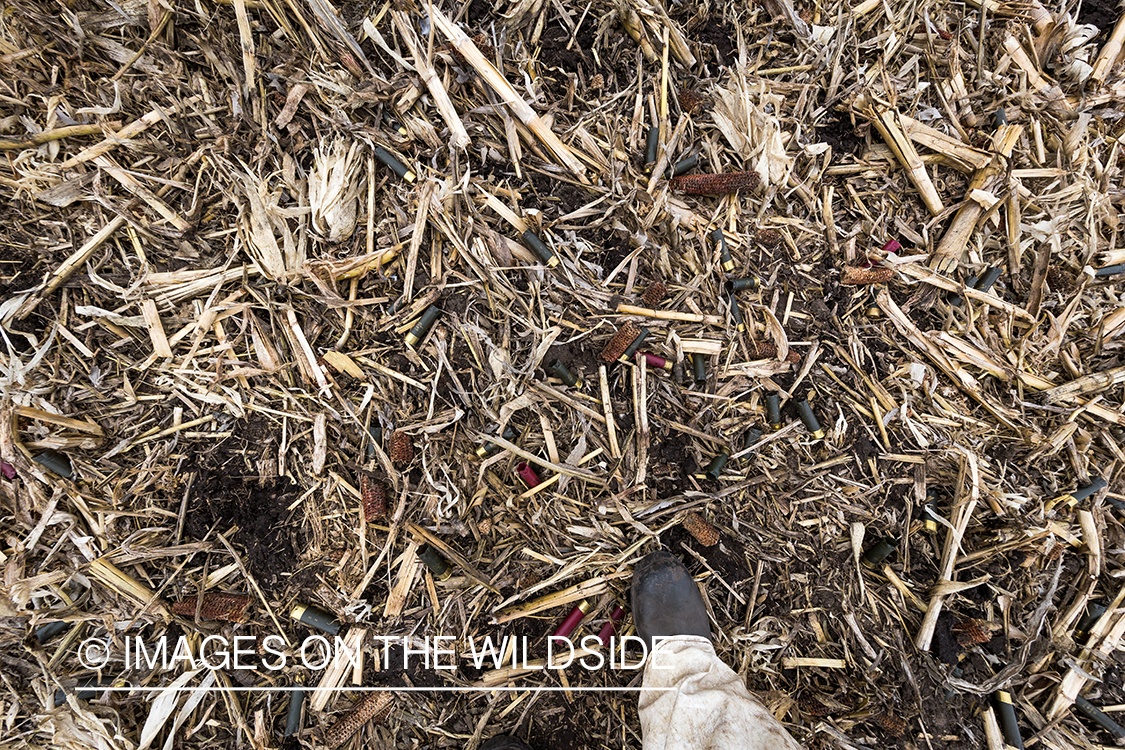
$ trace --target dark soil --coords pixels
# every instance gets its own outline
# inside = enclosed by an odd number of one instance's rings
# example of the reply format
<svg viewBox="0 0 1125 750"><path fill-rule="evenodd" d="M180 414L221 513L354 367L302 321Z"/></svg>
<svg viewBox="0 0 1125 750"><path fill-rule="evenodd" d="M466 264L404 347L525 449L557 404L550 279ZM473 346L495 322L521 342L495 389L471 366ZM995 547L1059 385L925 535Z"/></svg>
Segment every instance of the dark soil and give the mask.
<svg viewBox="0 0 1125 750"><path fill-rule="evenodd" d="M712 17L708 19L704 26L696 32L697 38L701 43L714 45L721 66L731 66L735 60L735 51L734 42L736 38L735 30L729 24L719 21Z"/></svg>
<svg viewBox="0 0 1125 750"><path fill-rule="evenodd" d="M857 151L861 143L861 139L856 133L849 117L837 114L816 129L818 139L832 146L832 156L831 163L838 163L843 157L852 155Z"/></svg>
<svg viewBox="0 0 1125 750"><path fill-rule="evenodd" d="M593 59L584 50L591 48L594 41L594 28L588 17L578 32L575 42L567 49L572 35L568 29L556 26L544 30L540 38L541 51L539 59L543 64L573 72L577 71L580 65L585 65L587 70L594 70Z"/></svg>
<svg viewBox="0 0 1125 750"><path fill-rule="evenodd" d="M1083 0L1078 12L1077 23L1082 24L1089 24L1097 27L1104 33L1111 33L1120 14L1117 3L1112 0Z"/></svg>

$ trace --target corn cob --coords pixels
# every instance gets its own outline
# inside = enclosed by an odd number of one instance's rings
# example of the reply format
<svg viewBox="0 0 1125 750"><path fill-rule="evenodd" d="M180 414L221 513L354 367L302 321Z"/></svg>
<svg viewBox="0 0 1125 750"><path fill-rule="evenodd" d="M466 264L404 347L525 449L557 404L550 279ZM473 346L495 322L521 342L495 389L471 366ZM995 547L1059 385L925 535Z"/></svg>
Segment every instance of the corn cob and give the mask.
<svg viewBox="0 0 1125 750"><path fill-rule="evenodd" d="M684 113L690 115L702 109L706 103L706 99L694 90L686 86L678 88L677 96L680 106Z"/></svg>
<svg viewBox="0 0 1125 750"><path fill-rule="evenodd" d="M992 633L987 622L975 619L969 619L956 624L950 629L963 649L974 645L986 643L992 639Z"/></svg>
<svg viewBox="0 0 1125 750"><path fill-rule="evenodd" d="M782 237L779 231L772 229L760 229L756 235L756 242L763 247L772 248L777 246L782 242Z"/></svg>
<svg viewBox="0 0 1125 750"><path fill-rule="evenodd" d="M366 473L360 475L360 490L365 522L385 516L387 508L385 486Z"/></svg>
<svg viewBox="0 0 1125 750"><path fill-rule="evenodd" d="M389 456L392 462L397 465L402 465L410 463L413 458L413 444L409 435L400 430L396 430L390 435L389 442Z"/></svg>
<svg viewBox="0 0 1125 750"><path fill-rule="evenodd" d="M389 714L393 698L389 693L381 692L370 692L360 698L350 710L333 724L326 734L325 741L328 747L334 750L343 744L370 721L375 720L381 721Z"/></svg>
<svg viewBox="0 0 1125 750"><path fill-rule="evenodd" d="M681 523L686 530L702 545L708 547L713 546L719 541L720 535L718 531L701 516L696 513L690 513L682 519Z"/></svg>
<svg viewBox="0 0 1125 750"><path fill-rule="evenodd" d="M688 195L724 195L733 193L743 190L754 190L760 183L760 177L756 171L744 171L719 174L709 174L681 175L673 178L671 182L673 189Z"/></svg>
<svg viewBox="0 0 1125 750"><path fill-rule="evenodd" d="M752 358L759 359L768 359L777 357L777 348L773 343L751 341L748 346L748 353ZM790 350L785 361L795 364L800 362L800 357L795 351Z"/></svg>
<svg viewBox="0 0 1125 750"><path fill-rule="evenodd" d="M218 592L208 592L203 594L200 606L200 618L238 623L243 623L247 621L247 612L251 598L247 595ZM195 615L197 601L195 597L189 597L172 604L173 613L182 616L191 617Z"/></svg>
<svg viewBox="0 0 1125 750"><path fill-rule="evenodd" d="M888 267L873 267L869 268L853 267L845 267L842 274L840 283L846 285L865 285L886 283L893 277L894 273L893 269Z"/></svg>
<svg viewBox="0 0 1125 750"><path fill-rule="evenodd" d="M641 333L640 328L631 321L626 321L604 347L600 356L607 363L613 363L621 357L629 346Z"/></svg>
<svg viewBox="0 0 1125 750"><path fill-rule="evenodd" d="M642 300L643 304L649 308L654 308L665 298L667 291L666 287L662 282L656 281L648 285L643 295Z"/></svg>
<svg viewBox="0 0 1125 750"><path fill-rule="evenodd" d="M896 738L902 737L906 730L906 722L891 712L887 711L872 717L871 721L881 728L888 734Z"/></svg>

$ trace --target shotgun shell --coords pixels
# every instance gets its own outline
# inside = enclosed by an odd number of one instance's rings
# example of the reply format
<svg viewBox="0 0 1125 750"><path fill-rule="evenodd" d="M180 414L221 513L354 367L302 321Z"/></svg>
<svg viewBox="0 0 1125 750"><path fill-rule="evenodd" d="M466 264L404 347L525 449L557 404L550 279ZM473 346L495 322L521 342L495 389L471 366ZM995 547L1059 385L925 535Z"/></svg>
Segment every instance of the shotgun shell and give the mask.
<svg viewBox="0 0 1125 750"><path fill-rule="evenodd" d="M659 126L654 126L649 128L646 139L646 146L644 160L644 171L646 174L651 173L656 161L659 144Z"/></svg>
<svg viewBox="0 0 1125 750"><path fill-rule="evenodd" d="M927 500L924 506L922 515L924 524L924 528L927 533L936 533L939 529L939 514L935 492L931 491L927 495Z"/></svg>
<svg viewBox="0 0 1125 750"><path fill-rule="evenodd" d="M749 448L761 440L763 434L761 429L757 427L753 427L749 430L748 430L744 439L744 449Z"/></svg>
<svg viewBox="0 0 1125 750"><path fill-rule="evenodd" d="M290 614L291 618L305 625L334 636L338 634L342 625L329 613L311 605L301 604L294 604Z"/></svg>
<svg viewBox="0 0 1125 750"><path fill-rule="evenodd" d="M706 474L711 480L718 480L729 458L729 449L724 447L719 454L712 459L707 469Z"/></svg>
<svg viewBox="0 0 1125 750"><path fill-rule="evenodd" d="M15 479L16 475L15 467L8 463L0 459L0 476L2 476L6 479L11 480Z"/></svg>
<svg viewBox="0 0 1125 750"><path fill-rule="evenodd" d="M1125 264L1118 264L1110 266L1104 267L1096 270L1095 277L1104 277L1119 274L1125 272Z"/></svg>
<svg viewBox="0 0 1125 750"><path fill-rule="evenodd" d="M999 108L994 114L994 122L996 129L1008 124L1006 112L1005 108Z"/></svg>
<svg viewBox="0 0 1125 750"><path fill-rule="evenodd" d="M649 308L654 308L663 300L667 293L667 288L665 284L659 281L655 281L648 285L642 297L642 301L645 306Z"/></svg>
<svg viewBox="0 0 1125 750"><path fill-rule="evenodd" d="M45 467L54 473L64 478L69 479L73 477L73 471L71 463L68 457L52 449L48 449L34 456L33 460Z"/></svg>
<svg viewBox="0 0 1125 750"><path fill-rule="evenodd" d="M901 244L897 241L892 239L887 242L881 248L884 252L891 253L898 253L902 248Z"/></svg>
<svg viewBox="0 0 1125 750"><path fill-rule="evenodd" d="M70 629L71 623L63 621L55 621L57 622L48 623L37 628L35 632L35 637L38 643L43 644L52 638Z"/></svg>
<svg viewBox="0 0 1125 750"><path fill-rule="evenodd" d="M408 136L408 132L405 126L397 120L388 116L385 118L388 125L397 133L404 138Z"/></svg>
<svg viewBox="0 0 1125 750"><path fill-rule="evenodd" d="M1106 612L1106 607L1102 605L1094 603L1089 603L1082 618L1077 623L1074 633L1076 641L1084 641L1089 635L1090 630L1094 625Z"/></svg>
<svg viewBox="0 0 1125 750"><path fill-rule="evenodd" d="M1061 495L1047 502L1045 506L1045 512L1049 512L1057 505L1061 503L1069 507L1073 507L1079 502L1089 497L1107 486L1106 481L1100 477L1095 477L1089 485L1077 489L1071 493Z"/></svg>
<svg viewBox="0 0 1125 750"><path fill-rule="evenodd" d="M622 607L618 606L612 612L610 620L604 624L599 633L598 637L604 647L609 647L610 641L616 630L616 626L625 617L625 611Z"/></svg>
<svg viewBox="0 0 1125 750"><path fill-rule="evenodd" d="M767 423L772 430L777 430L781 427L780 404L780 395L774 391L766 395L765 402Z"/></svg>
<svg viewBox="0 0 1125 750"><path fill-rule="evenodd" d="M823 438L825 434L816 417L807 398L797 404L798 413L802 422L813 438L818 440Z"/></svg>
<svg viewBox="0 0 1125 750"><path fill-rule="evenodd" d="M710 235L711 242L719 249L721 267L724 272L729 272L733 271L735 267L735 263L732 257L723 232L721 228L714 230Z"/></svg>
<svg viewBox="0 0 1125 750"><path fill-rule="evenodd" d="M877 302L877 293L886 287L880 283L879 285L874 285L869 288L869 301L868 305L863 314L869 319L877 319L882 317L882 311Z"/></svg>
<svg viewBox="0 0 1125 750"><path fill-rule="evenodd" d="M673 368L673 363L666 359L657 355L646 352L642 352L643 355L646 361L647 366L662 369L670 372Z"/></svg>
<svg viewBox="0 0 1125 750"><path fill-rule="evenodd" d="M417 555L437 580L447 580L452 574L452 568L450 565L433 546L427 543L417 550Z"/></svg>
<svg viewBox="0 0 1125 750"><path fill-rule="evenodd" d="M80 700L93 700L102 692L107 688L114 687L122 687L126 684L123 682L119 684L113 680L108 678L99 679L95 678L88 678L77 685L74 690L76 698ZM64 689L59 689L55 695L55 707L60 706L66 702L67 691Z"/></svg>
<svg viewBox="0 0 1125 750"><path fill-rule="evenodd" d="M1002 274L1002 269L995 266L991 266L985 270L973 285L974 288L982 292L988 292Z"/></svg>
<svg viewBox="0 0 1125 750"><path fill-rule="evenodd" d="M631 321L625 321L618 330L609 340L603 348L600 357L608 364L619 360L624 354L629 345L640 333L640 328Z"/></svg>
<svg viewBox="0 0 1125 750"><path fill-rule="evenodd" d="M565 639L572 633L591 608L590 602L583 600L572 609L555 630L552 634L551 639L556 638Z"/></svg>
<svg viewBox="0 0 1125 750"><path fill-rule="evenodd" d="M639 347L647 337L651 331L646 327L642 327L638 335L627 347L618 361L624 363L628 363L636 352Z"/></svg>
<svg viewBox="0 0 1125 750"><path fill-rule="evenodd" d="M368 425L366 432L368 437L366 449L366 454L369 459L376 458L376 446L383 444L383 431L381 425L378 424Z"/></svg>
<svg viewBox="0 0 1125 750"><path fill-rule="evenodd" d="M541 483L541 481L535 470L526 462L521 462L517 467L517 474L529 489L535 487Z"/></svg>
<svg viewBox="0 0 1125 750"><path fill-rule="evenodd" d="M706 357L701 353L696 352L691 354L692 365L693 369L693 376L696 384L701 384L705 383L707 378L706 371Z"/></svg>
<svg viewBox="0 0 1125 750"><path fill-rule="evenodd" d="M992 705L995 712L1006 744L1018 750L1024 750L1023 744L1011 695L1007 691L997 690L992 697Z"/></svg>
<svg viewBox="0 0 1125 750"><path fill-rule="evenodd" d="M665 176L669 178L677 177L686 173L698 165L699 159L698 155L693 155L686 158L669 167L666 171Z"/></svg>
<svg viewBox="0 0 1125 750"><path fill-rule="evenodd" d="M374 150L375 156L385 165L389 168L400 178L408 182L413 183L416 178L415 172L410 169L389 152L377 145Z"/></svg>
<svg viewBox="0 0 1125 750"><path fill-rule="evenodd" d="M1081 696L1075 697L1075 706L1086 716L1112 735L1117 739L1125 738L1125 729L1107 715Z"/></svg>
<svg viewBox="0 0 1125 750"><path fill-rule="evenodd" d="M554 253L535 233L530 230L526 230L521 236L524 242L544 264L551 268L556 267L559 263L559 259Z"/></svg>
<svg viewBox="0 0 1125 750"><path fill-rule="evenodd" d="M286 725L283 734L284 737L292 736L298 733L301 727L302 709L306 694L306 691L302 688L298 687L289 691L290 700L287 715Z"/></svg>
<svg viewBox="0 0 1125 750"><path fill-rule="evenodd" d="M489 442L476 448L476 455L481 458L486 458L496 453L501 448L494 442ZM511 424L505 428L502 434L502 438L509 442L513 442L518 436L518 432Z"/></svg>
<svg viewBox="0 0 1125 750"><path fill-rule="evenodd" d="M734 292L746 290L754 290L760 287L761 283L761 278L756 276L746 278L730 279L726 281L726 288L728 292Z"/></svg>
<svg viewBox="0 0 1125 750"><path fill-rule="evenodd" d="M414 347L424 338L442 314L442 310L438 307L434 305L430 305L423 312L421 316L408 332L404 340L408 346Z"/></svg>
<svg viewBox="0 0 1125 750"><path fill-rule="evenodd" d="M745 326L736 296L729 293L728 298L729 309L732 322L739 333L745 331Z"/></svg>
<svg viewBox="0 0 1125 750"><path fill-rule="evenodd" d="M894 553L898 545L896 541L884 537L879 540L870 548L865 552L862 558L863 564L869 568L873 568Z"/></svg>
<svg viewBox="0 0 1125 750"><path fill-rule="evenodd" d="M573 374L560 360L556 359L551 366L551 370L555 375L558 378L569 387L574 387L581 388L582 382L581 378Z"/></svg>

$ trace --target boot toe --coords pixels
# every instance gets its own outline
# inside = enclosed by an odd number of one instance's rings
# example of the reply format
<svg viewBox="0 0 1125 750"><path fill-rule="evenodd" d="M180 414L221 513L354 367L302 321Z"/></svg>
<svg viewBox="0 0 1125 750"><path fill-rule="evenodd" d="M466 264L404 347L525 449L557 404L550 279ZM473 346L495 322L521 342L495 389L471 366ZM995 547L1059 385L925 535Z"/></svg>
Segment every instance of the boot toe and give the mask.
<svg viewBox="0 0 1125 750"><path fill-rule="evenodd" d="M710 638L710 626L705 603L687 568L676 556L666 551L650 553L638 563L635 569L631 592L633 615L638 633L651 647L653 638L680 635L694 635Z"/></svg>

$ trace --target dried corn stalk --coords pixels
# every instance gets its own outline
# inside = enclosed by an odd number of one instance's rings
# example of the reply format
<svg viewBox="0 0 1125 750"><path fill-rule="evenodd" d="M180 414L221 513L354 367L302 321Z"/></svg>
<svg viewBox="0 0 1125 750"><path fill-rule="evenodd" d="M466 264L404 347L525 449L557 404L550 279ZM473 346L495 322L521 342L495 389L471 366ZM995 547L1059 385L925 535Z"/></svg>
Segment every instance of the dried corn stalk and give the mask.
<svg viewBox="0 0 1125 750"><path fill-rule="evenodd" d="M314 152L314 166L308 182L308 197L314 229L332 243L348 239L356 228L358 199L366 183L359 143L354 141L348 147L342 138L336 138L324 148L317 147Z"/></svg>
<svg viewBox="0 0 1125 750"><path fill-rule="evenodd" d="M743 159L745 164L759 173L764 187L784 181L791 168L791 162L781 136L781 123L775 115L766 114L766 108L771 106L773 112L781 111L784 98L777 94L762 93L761 83L753 86L740 74L731 75L729 85L714 89L714 101L711 114L716 125L733 148Z"/></svg>
<svg viewBox="0 0 1125 750"><path fill-rule="evenodd" d="M240 213L238 221L238 235L244 249L265 276L272 280L290 281L302 275L306 256L306 221L307 207L284 208L279 205L283 189L247 171L236 176L244 201L240 201ZM296 228L290 225L290 219L296 219ZM304 190L290 191L303 196Z"/></svg>

